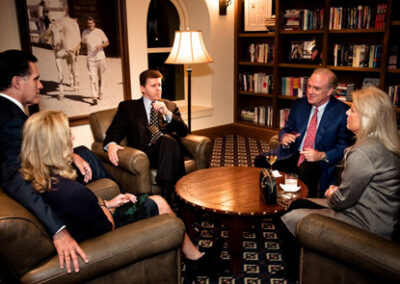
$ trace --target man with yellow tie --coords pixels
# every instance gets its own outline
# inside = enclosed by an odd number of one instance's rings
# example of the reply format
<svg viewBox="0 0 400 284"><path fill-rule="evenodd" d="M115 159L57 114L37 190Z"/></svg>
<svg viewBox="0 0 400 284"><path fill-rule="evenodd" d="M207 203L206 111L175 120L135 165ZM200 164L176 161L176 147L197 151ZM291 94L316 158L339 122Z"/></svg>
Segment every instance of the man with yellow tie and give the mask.
<svg viewBox="0 0 400 284"><path fill-rule="evenodd" d="M317 68L312 74L307 83L307 94L305 98L300 98L294 102L287 121L284 128L279 132L279 139L281 146L279 150L277 162L274 164L274 168L284 172L298 173L299 177L307 186L309 190L309 197L323 196L323 194L328 187L336 182L336 165L342 158L345 150L351 143L352 133L346 129L346 112L349 107L344 103L335 98L334 94L338 81L336 75L328 69L324 68ZM265 155L261 154L255 158L255 166L262 167L266 166L266 160Z"/></svg>

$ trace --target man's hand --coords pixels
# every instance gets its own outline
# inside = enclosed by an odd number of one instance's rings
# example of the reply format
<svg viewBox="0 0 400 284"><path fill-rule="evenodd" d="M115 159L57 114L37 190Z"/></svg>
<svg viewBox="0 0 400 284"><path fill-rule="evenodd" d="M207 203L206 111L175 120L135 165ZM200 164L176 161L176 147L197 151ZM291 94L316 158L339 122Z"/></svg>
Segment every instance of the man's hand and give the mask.
<svg viewBox="0 0 400 284"><path fill-rule="evenodd" d="M128 193L124 193L126 194L120 194L108 201L105 201L106 207L109 209L115 208L120 206L124 204L130 202L135 203L137 202L137 198L135 195Z"/></svg>
<svg viewBox="0 0 400 284"><path fill-rule="evenodd" d="M84 182L86 183L92 179L92 170L89 164L81 157L77 154L73 153L73 161L76 167L78 168L80 172L84 177Z"/></svg>
<svg viewBox="0 0 400 284"><path fill-rule="evenodd" d="M338 190L338 186L331 185L325 192L325 197L329 199L332 194Z"/></svg>
<svg viewBox="0 0 400 284"><path fill-rule="evenodd" d="M119 163L118 152L119 151L124 149L125 148L115 143L110 143L108 147L108 157L110 161L113 165L117 167Z"/></svg>
<svg viewBox="0 0 400 284"><path fill-rule="evenodd" d="M306 148L302 151L300 151L300 154L305 156L306 161L310 162L314 162L321 161L323 158L324 157L323 152L320 152L312 148Z"/></svg>
<svg viewBox="0 0 400 284"><path fill-rule="evenodd" d="M78 255L80 256L85 263L87 263L88 259L84 251L80 247L76 241L72 238L67 229L60 230L60 232L53 236L53 243L57 251L59 258L59 265L62 270L65 264L68 273L71 273L71 261L72 261L75 272L79 272L79 268Z"/></svg>
<svg viewBox="0 0 400 284"><path fill-rule="evenodd" d="M285 146L289 146L289 144L294 143L298 136L299 138L300 134L300 133L293 134L289 133L286 133L282 135L280 143Z"/></svg>
<svg viewBox="0 0 400 284"><path fill-rule="evenodd" d="M153 103L153 108L154 106L155 111L157 111L164 115L171 116L172 114L172 113L166 106L164 102L160 102L158 101Z"/></svg>

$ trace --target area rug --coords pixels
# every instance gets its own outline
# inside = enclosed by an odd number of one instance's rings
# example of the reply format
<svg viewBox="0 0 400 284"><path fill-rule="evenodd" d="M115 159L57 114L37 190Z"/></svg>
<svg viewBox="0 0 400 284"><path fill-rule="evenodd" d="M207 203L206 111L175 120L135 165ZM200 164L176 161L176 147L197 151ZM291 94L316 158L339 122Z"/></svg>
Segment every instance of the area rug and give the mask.
<svg viewBox="0 0 400 284"><path fill-rule="evenodd" d="M242 274L232 274L230 267L230 256L227 247L229 235L225 228L219 226L212 214L206 213L198 212L198 221L193 224L196 235L192 237L194 242L200 249L208 247L212 245L213 239L218 236L223 239L224 245L220 255L216 262L222 268L220 272L214 273L194 274L187 272L184 257L182 261L182 284L259 284L263 283L278 284L289 284L296 282L288 279L285 272L285 265L282 258L281 247L281 242L279 238L279 231L276 226L273 218L265 218L255 227L247 231L243 232L243 251L241 257ZM213 140L213 152L211 158L211 167L230 166L253 166L253 161L255 156L260 153L266 151L268 145L267 141L259 141L254 139L233 135L223 137L218 137Z"/></svg>

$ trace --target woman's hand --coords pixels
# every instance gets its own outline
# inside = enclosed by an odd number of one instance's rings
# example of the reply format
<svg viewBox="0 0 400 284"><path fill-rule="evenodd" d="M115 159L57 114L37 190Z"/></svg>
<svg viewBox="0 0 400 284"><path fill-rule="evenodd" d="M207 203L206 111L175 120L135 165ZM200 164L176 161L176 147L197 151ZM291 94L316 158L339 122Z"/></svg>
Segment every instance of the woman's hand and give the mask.
<svg viewBox="0 0 400 284"><path fill-rule="evenodd" d="M332 194L338 190L338 186L331 185L325 192L325 197L329 199Z"/></svg>
<svg viewBox="0 0 400 284"><path fill-rule="evenodd" d="M137 198L135 195L128 193L124 193L126 194L120 194L113 198L113 199L106 201L105 202L106 205L108 209L112 209L118 207L131 201L132 203L136 203L137 202Z"/></svg>

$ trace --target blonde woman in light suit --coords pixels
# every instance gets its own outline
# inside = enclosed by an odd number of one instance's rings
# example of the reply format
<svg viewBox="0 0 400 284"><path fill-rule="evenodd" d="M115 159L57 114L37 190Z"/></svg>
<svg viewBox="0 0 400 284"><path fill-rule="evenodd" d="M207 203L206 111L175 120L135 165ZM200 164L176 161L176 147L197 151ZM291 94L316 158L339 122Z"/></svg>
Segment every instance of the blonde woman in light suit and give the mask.
<svg viewBox="0 0 400 284"><path fill-rule="evenodd" d="M347 112L347 128L355 134L357 143L345 150L344 169L342 175L342 180L339 186L330 186L325 194L326 199L310 199L312 208L315 203L323 206L319 209L298 209L291 211L283 216L282 220L291 233L294 234L297 223L308 214L315 213L326 215L371 232L387 239L391 239L395 226L399 221L400 199L400 140L397 127L395 110L387 94L375 87L370 86L354 92L352 107ZM302 201L292 203L292 209L297 208Z"/></svg>

